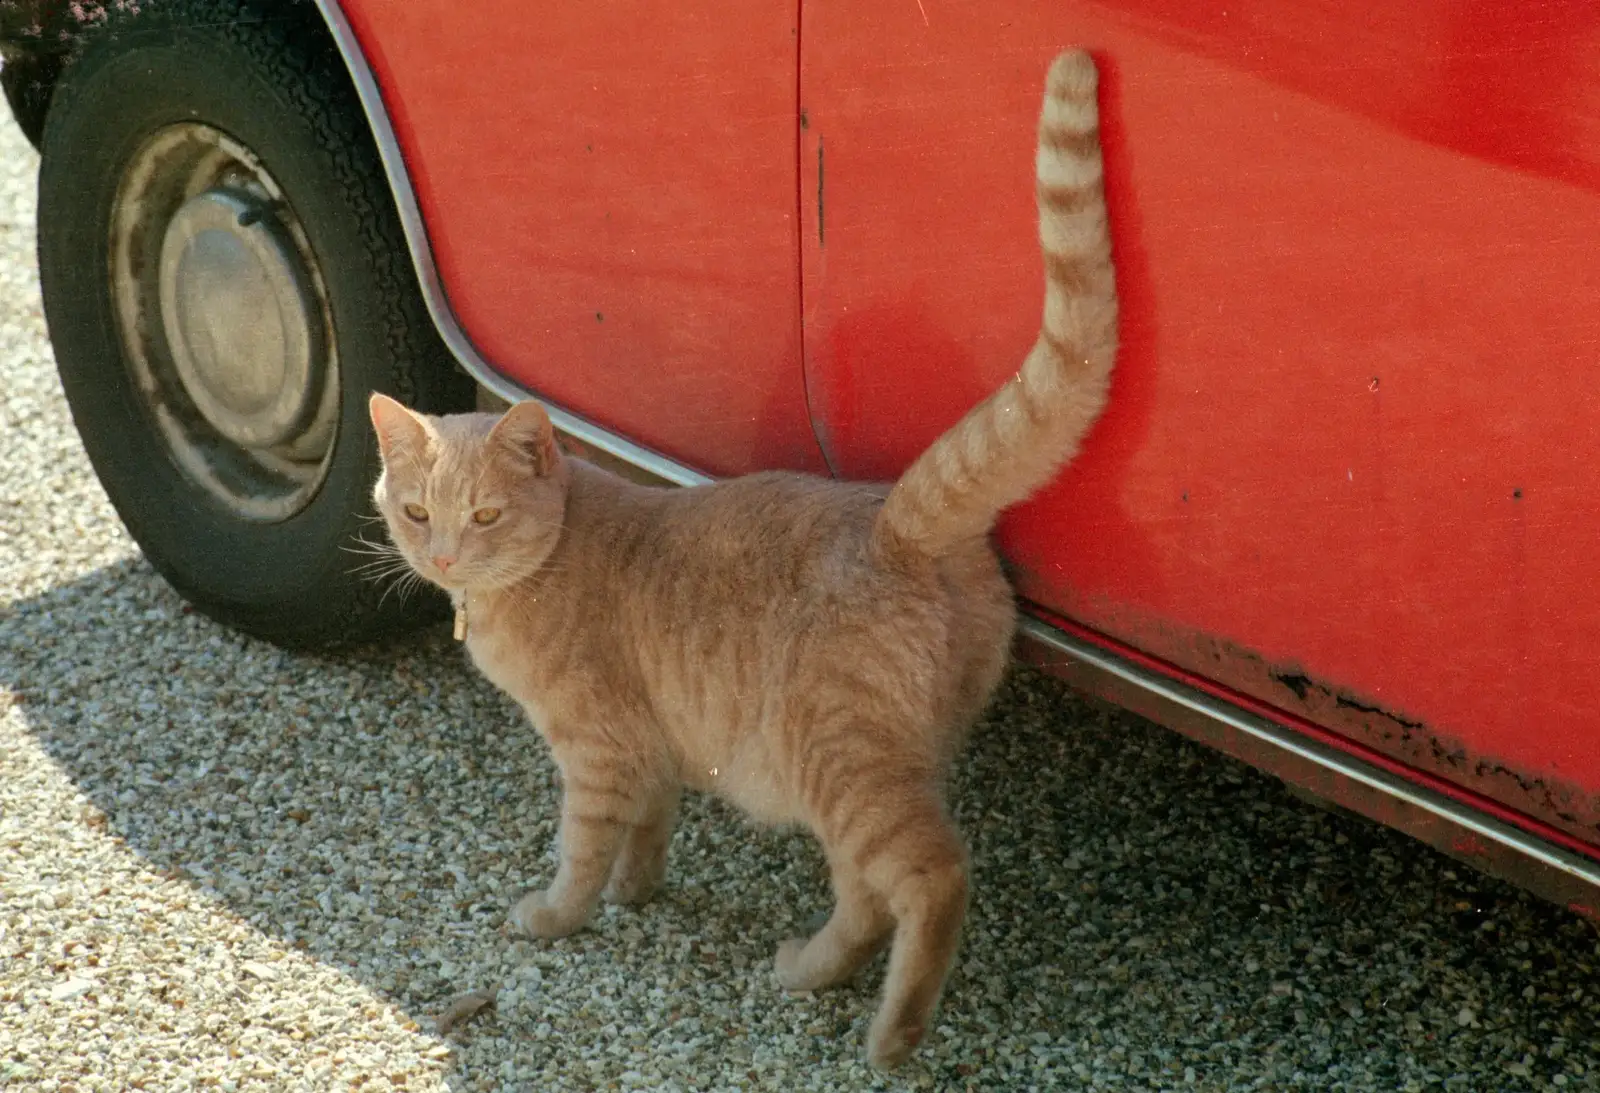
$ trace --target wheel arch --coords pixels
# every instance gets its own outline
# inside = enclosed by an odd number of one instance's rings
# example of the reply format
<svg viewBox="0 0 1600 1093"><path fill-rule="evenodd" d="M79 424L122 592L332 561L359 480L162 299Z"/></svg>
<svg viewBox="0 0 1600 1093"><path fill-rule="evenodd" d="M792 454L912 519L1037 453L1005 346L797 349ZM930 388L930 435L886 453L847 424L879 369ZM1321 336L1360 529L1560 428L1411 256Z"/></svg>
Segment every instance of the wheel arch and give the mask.
<svg viewBox="0 0 1600 1093"><path fill-rule="evenodd" d="M338 0L313 0L349 75L378 151L428 312L444 344L466 373L490 393L510 403L537 396L498 371L476 348L454 313L436 264L427 226L381 88L350 22ZM579 445L656 480L675 485L696 485L710 481L708 476L637 444L541 397L557 430Z"/></svg>
<svg viewBox="0 0 1600 1093"><path fill-rule="evenodd" d="M343 64L372 136L407 245L410 261L431 322L455 361L475 382L497 397L510 403L537 395L503 375L477 350L453 311L437 267L427 225L381 87L340 0L310 0ZM106 10L119 0L70 5L56 0L32 0L13 6L0 3L0 47L6 60L1 78L19 125L36 148L57 81L74 44L106 18ZM638 472L645 478L677 485L693 485L710 481L705 474L634 443L566 409L542 399L557 429L587 453Z"/></svg>

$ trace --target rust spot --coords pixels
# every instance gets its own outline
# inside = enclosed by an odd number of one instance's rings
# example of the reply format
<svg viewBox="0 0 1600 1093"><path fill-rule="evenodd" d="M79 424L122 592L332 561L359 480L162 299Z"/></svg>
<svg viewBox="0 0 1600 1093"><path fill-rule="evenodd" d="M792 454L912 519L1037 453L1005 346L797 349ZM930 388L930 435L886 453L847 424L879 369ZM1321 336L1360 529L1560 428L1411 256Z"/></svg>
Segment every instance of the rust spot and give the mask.
<svg viewBox="0 0 1600 1093"><path fill-rule="evenodd" d="M1297 673L1282 673L1272 676L1279 682L1292 691L1297 699L1305 700L1311 689L1311 680L1303 674Z"/></svg>
<svg viewBox="0 0 1600 1093"><path fill-rule="evenodd" d="M1181 701L1161 697L1114 673L1067 655L1053 654L1046 645L1025 640L1020 647L1024 657L1091 696L1161 722L1185 735L1278 776L1295 796L1314 798L1320 807L1348 810L1405 831L1470 866L1524 886L1600 926L1592 883L1584 876L1523 853L1509 845L1492 842L1412 802L1300 760L1215 721ZM1188 651L1216 658L1205 674L1241 692L1254 689L1253 697L1288 710L1300 699L1274 677L1286 675L1303 686L1308 700L1326 700L1321 716L1307 718L1332 729L1331 716L1341 714L1355 724L1355 718L1372 719L1375 714L1336 705L1329 693L1301 670L1272 670L1259 656L1190 634ZM1398 737L1385 741L1360 739L1361 733L1345 727L1340 734L1410 761L1415 770L1432 767L1433 750L1423 745L1415 756L1405 754ZM1457 915L1482 915L1464 900L1451 907L1440 903L1438 910ZM1244 665L1254 666L1253 688L1240 685L1239 670ZM1465 785L1472 781L1461 768L1437 773ZM1413 742L1430 735L1424 726L1407 730ZM1336 904L1347 895L1334 889L1323 896ZM1436 750L1445 756L1460 751L1440 743ZM1578 835L1594 845L1594 836L1580 829ZM1402 717L1399 724L1417 724Z"/></svg>
<svg viewBox="0 0 1600 1093"><path fill-rule="evenodd" d="M1384 710L1374 705L1363 703L1342 694L1335 694L1335 701L1338 706L1347 709L1371 714L1391 720L1397 724L1409 729L1419 730L1423 728L1422 722L1409 720Z"/></svg>
<svg viewBox="0 0 1600 1093"><path fill-rule="evenodd" d="M1269 676L1279 687L1276 695L1259 695L1272 703L1385 753L1408 764L1423 769L1544 820L1582 839L1593 841L1600 830L1600 802L1574 786L1519 771L1496 759L1477 754L1458 740L1432 730L1422 721L1318 682L1299 670L1270 670Z"/></svg>
<svg viewBox="0 0 1600 1093"><path fill-rule="evenodd" d="M1256 652L1229 642L1142 619L1124 631L1135 634L1134 643L1230 688L1305 719L1417 769L1433 774L1546 822L1588 843L1600 842L1600 798L1573 784L1515 769L1496 757L1476 752L1457 737L1436 730L1417 717L1316 679L1299 664L1269 662Z"/></svg>

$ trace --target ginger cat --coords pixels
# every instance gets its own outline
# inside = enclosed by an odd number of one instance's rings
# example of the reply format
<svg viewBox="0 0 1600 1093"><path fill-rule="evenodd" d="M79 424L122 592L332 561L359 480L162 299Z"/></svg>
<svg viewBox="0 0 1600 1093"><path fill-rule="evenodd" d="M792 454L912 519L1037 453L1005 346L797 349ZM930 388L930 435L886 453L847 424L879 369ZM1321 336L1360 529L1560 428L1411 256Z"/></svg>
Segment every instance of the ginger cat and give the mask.
<svg viewBox="0 0 1600 1093"><path fill-rule="evenodd" d="M1095 65L1086 52L1070 51L1053 62L1038 132L1037 191L1046 285L1041 333L1016 376L934 443L891 488L769 472L679 491L642 487L559 452L548 415L532 400L496 415L423 416L378 393L369 404L385 467L374 493L397 552L417 574L449 592L458 606L458 632L479 670L521 704L549 744L563 780L559 868L549 888L523 897L510 912L514 924L538 937L560 937L586 925L600 900L643 902L662 881L681 787L719 793L762 823L805 823L824 846L837 906L819 933L777 947L776 976L788 990L815 990L845 980L892 937L883 995L867 1039L868 1061L886 1069L905 1059L924 1036L955 952L968 898L966 850L942 799L947 769L1005 669L1015 621L1015 602L987 536L1001 510L1038 490L1073 453L1104 405L1115 351L1117 306L1103 189Z"/></svg>

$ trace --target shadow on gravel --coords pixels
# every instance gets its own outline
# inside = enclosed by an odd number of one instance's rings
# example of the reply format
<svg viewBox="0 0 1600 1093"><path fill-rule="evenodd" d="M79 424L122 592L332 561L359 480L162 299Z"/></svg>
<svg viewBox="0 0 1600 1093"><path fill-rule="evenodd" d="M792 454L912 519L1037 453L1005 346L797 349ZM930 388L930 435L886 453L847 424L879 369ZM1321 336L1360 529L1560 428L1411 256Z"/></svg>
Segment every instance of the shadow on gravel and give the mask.
<svg viewBox="0 0 1600 1093"><path fill-rule="evenodd" d="M715 802L691 800L675 840L667 891L641 911L608 911L591 931L554 945L510 940L500 930L509 901L547 876L557 792L553 770L534 732L471 668L444 632L331 657L290 654L236 635L192 613L142 562L127 562L19 605L0 621L0 681L18 692L30 729L136 853L221 900L246 920L356 977L424 1022L455 992L516 981L521 993L460 1032L459 1088L511 1088L486 1076L506 1057L533 1071L602 1089L642 1058L691 1087L753 1085L785 1073L848 1089L866 1077L856 1064L882 961L858 985L810 999L784 999L770 977L771 949L828 903L821 859L804 836L752 830ZM1014 672L956 775L954 806L972 845L976 876L970 926L929 1050L894 1086L989 1089L1076 1085L1398 1089L1443 1080L1459 1088L1541 1088L1563 1071L1578 1085L1593 1079L1595 931L1578 919L1378 827L1302 804L1272 781L1136 719L1091 708L1040 675ZM610 1062L579 1064L564 1045L611 1037Z"/></svg>

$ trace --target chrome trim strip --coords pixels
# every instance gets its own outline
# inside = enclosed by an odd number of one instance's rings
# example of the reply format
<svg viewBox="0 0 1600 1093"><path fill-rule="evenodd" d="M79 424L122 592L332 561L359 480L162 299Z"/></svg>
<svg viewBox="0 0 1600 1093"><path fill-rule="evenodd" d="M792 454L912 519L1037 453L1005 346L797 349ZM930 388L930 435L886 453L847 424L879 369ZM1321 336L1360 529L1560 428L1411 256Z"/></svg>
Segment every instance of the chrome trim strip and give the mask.
<svg viewBox="0 0 1600 1093"><path fill-rule="evenodd" d="M346 65L375 140L396 205L426 306L444 343L470 376L500 398L512 403L535 395L496 371L475 349L450 307L434 261L424 221L408 175L403 154L384 104L382 93L354 33L337 0L315 0L319 10ZM705 485L713 480L696 470L636 444L576 414L540 398L557 430L661 479L680 486Z"/></svg>
<svg viewBox="0 0 1600 1093"><path fill-rule="evenodd" d="M1295 758L1389 796L1583 883L1600 887L1600 865L1494 817L1482 814L1436 791L1416 785L1373 764L1295 732L1193 688L1126 661L1090 643L1066 634L1039 620L1025 617L1018 630L1026 637L1187 710L1220 723Z"/></svg>

